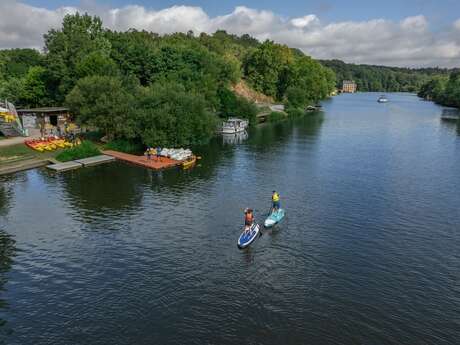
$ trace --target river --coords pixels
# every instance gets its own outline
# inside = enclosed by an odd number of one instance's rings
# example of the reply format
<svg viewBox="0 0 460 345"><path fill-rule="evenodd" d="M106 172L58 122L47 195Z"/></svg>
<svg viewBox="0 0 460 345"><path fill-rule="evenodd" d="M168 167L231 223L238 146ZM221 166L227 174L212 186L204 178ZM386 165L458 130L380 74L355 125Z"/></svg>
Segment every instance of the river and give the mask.
<svg viewBox="0 0 460 345"><path fill-rule="evenodd" d="M0 177L0 337L8 344L267 344L457 344L460 337L460 134L456 125L440 122L441 107L410 94L389 94L389 104L377 104L378 93L340 95L323 103L324 113L279 123L260 125L238 143L218 138L198 151L203 157L199 165L189 171L173 170L157 173L118 162L59 174L40 169ZM243 207L252 207L259 222L267 214L272 189L278 190L288 217L279 227L265 232L249 250L238 251L236 243L243 221Z"/></svg>

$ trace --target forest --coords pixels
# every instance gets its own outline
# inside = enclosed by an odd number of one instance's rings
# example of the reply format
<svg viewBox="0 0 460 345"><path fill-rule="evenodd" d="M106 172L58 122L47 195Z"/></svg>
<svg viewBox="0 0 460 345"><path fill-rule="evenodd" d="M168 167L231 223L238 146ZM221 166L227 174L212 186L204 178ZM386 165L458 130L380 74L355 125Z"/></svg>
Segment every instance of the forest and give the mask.
<svg viewBox="0 0 460 345"><path fill-rule="evenodd" d="M112 140L127 140L153 146L183 146L206 142L214 133L219 119L234 116L246 117L253 123L257 112L255 104L233 92L233 86L243 81L252 89L285 105L288 113L296 114L304 111L305 107L329 96L335 88L336 81L334 72L300 51L270 41L260 42L248 35L236 36L219 30L213 34L178 33L162 36L151 32L131 30L122 33L104 28L101 18L79 13L65 16L61 28L51 30L44 34L44 47L42 53L32 49L16 49L0 51L0 98L10 100L18 107L33 107L59 105L68 105L78 124L96 127Z"/></svg>
<svg viewBox="0 0 460 345"><path fill-rule="evenodd" d="M453 70L438 68L409 68L393 67L358 64L349 64L339 60L321 60L320 62L325 66L330 68L335 72L337 80L337 88L340 89L343 80L354 80L357 84L358 90L365 92L369 91L374 92L418 92L422 86L433 78L442 77L447 77Z"/></svg>
<svg viewBox="0 0 460 345"><path fill-rule="evenodd" d="M456 70L448 76L441 76L433 78L424 84L421 88L418 94L421 97L428 100L431 100L439 104L447 106L460 108L460 70Z"/></svg>

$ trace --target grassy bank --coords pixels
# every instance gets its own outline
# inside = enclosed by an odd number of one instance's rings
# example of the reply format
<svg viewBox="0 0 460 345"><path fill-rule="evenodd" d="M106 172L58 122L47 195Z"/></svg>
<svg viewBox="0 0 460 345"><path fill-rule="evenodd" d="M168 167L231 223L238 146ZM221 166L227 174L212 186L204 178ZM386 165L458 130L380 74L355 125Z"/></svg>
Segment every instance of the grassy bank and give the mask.
<svg viewBox="0 0 460 345"><path fill-rule="evenodd" d="M70 148L66 149L59 153L56 157L57 160L63 162L80 159L96 156L101 154L100 150L95 144L90 141L83 141L80 145Z"/></svg>
<svg viewBox="0 0 460 345"><path fill-rule="evenodd" d="M17 144L10 146L0 147L0 164L4 164L14 160L19 160L35 158L38 159L46 159L55 157L62 150L48 151L42 152L35 151L23 144Z"/></svg>

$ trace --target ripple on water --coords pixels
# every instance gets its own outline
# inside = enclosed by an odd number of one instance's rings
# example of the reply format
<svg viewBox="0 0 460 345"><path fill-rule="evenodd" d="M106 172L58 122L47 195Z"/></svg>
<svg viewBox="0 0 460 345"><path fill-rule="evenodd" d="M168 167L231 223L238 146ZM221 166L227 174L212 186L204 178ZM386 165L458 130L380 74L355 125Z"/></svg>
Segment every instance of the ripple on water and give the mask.
<svg viewBox="0 0 460 345"><path fill-rule="evenodd" d="M40 169L0 179L3 196L0 206L0 231L5 231L11 240L6 255L11 263L0 270L1 297L10 306L1 310L10 331L8 344L233 344L239 342L258 344L455 344L460 326L460 290L457 277L460 264L458 195L460 164L457 135L437 122L438 107L408 95L392 94L392 108L378 106L374 94L343 95L325 103L324 119L306 118L255 128L240 146L213 144L202 148L203 161L190 171L172 170L156 173L128 165L117 163L56 175ZM276 229L266 230L250 249L241 251L235 245L242 226L242 208L252 206L259 222L267 215L272 189L280 190L287 217Z"/></svg>

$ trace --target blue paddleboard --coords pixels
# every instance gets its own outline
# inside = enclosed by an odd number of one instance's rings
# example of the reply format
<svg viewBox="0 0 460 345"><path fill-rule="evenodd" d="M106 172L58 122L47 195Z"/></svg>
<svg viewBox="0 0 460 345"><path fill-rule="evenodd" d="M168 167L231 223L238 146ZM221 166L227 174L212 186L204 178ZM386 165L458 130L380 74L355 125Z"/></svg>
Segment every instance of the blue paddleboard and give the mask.
<svg viewBox="0 0 460 345"><path fill-rule="evenodd" d="M258 224L254 223L248 231L244 230L242 234L240 236L237 243L238 247L238 248L243 249L247 247L253 243L257 238L260 233L260 228Z"/></svg>
<svg viewBox="0 0 460 345"><path fill-rule="evenodd" d="M277 211L273 211L265 221L264 224L265 227L268 228L273 226L280 222L284 217L285 216L285 212L284 209L278 209Z"/></svg>

